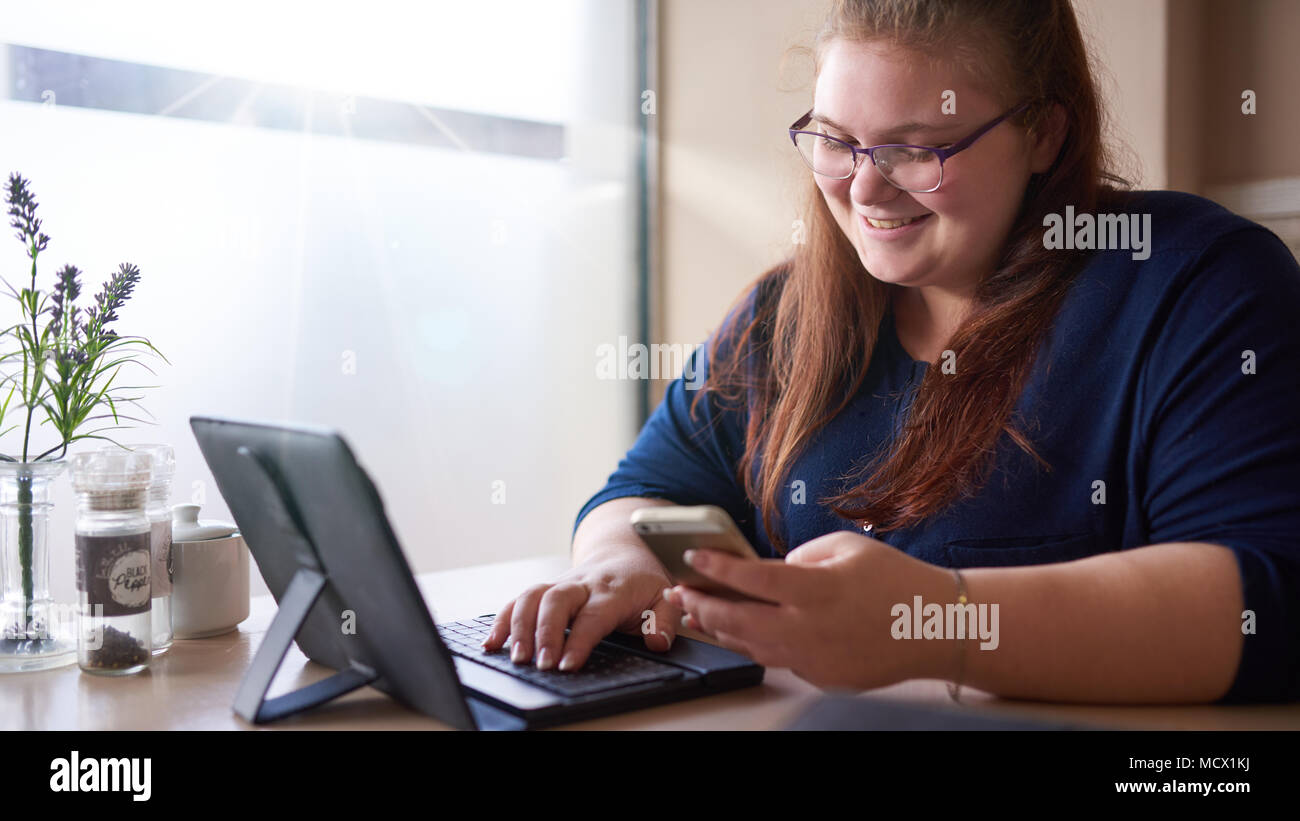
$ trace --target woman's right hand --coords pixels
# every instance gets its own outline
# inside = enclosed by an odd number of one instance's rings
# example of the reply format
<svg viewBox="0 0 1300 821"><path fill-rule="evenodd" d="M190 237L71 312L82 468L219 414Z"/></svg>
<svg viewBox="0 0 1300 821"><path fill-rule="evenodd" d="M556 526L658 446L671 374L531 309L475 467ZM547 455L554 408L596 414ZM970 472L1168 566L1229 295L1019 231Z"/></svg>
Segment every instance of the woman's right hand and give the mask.
<svg viewBox="0 0 1300 821"><path fill-rule="evenodd" d="M613 630L643 634L648 650L667 651L675 637L682 610L661 597L663 591L674 583L662 565L645 549L619 545L592 549L584 559L552 583L533 585L501 608L483 647L490 652L501 648L508 637L512 637L511 660L519 664L535 659L538 669L576 670L583 665L594 647Z"/></svg>

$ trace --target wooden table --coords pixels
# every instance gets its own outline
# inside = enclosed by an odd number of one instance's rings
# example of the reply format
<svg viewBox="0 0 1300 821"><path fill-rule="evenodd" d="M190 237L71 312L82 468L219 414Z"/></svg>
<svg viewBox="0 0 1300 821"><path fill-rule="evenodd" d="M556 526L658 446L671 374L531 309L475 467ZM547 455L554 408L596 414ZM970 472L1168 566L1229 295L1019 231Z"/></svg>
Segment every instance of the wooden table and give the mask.
<svg viewBox="0 0 1300 821"><path fill-rule="evenodd" d="M81 673L77 667L0 677L0 729L117 730L166 729L230 730L239 729L447 729L445 724L402 707L368 686L310 712L257 728L236 716L230 707L236 690L275 612L275 600L265 595L253 599L250 616L235 632L207 639L177 640L168 652L154 659L149 672L113 679ZM769 669L762 686L570 725L571 729L779 729L789 724L817 699L821 691L784 669ZM1129 707L1043 704L1003 700L969 689L963 691L965 709L1121 728L1184 729L1300 729L1300 705L1259 706ZM422 574L417 581L438 620L453 620L493 612L528 585L552 578L568 566L567 557L549 557ZM873 691L860 697L952 706L942 681L916 680ZM308 660L293 646L269 695L278 695L327 677L333 672Z"/></svg>

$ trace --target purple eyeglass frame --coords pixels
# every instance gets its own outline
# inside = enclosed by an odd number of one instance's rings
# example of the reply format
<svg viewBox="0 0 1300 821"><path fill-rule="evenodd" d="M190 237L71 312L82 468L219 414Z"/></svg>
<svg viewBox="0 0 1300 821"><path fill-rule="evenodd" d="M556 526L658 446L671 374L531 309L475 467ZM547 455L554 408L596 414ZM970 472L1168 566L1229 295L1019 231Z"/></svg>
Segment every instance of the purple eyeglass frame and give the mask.
<svg viewBox="0 0 1300 821"><path fill-rule="evenodd" d="M877 167L873 152L883 148L910 148L930 151L938 157L940 165L939 182L932 188L915 190L904 188L881 174L894 187L913 193L928 193L938 190L943 180L943 165L946 160L969 147L1003 121L1021 112L1030 106L1032 101L1026 101L985 124L970 135L946 148L906 144L884 144L868 147L857 147L837 138L819 132L802 130L811 121L814 108L810 110L789 127L789 135L801 158L808 162L798 150L797 135L803 133L839 143L852 152L853 158L853 167L848 175L840 177L824 174L808 167L814 172L837 180L850 179L855 175L859 164L859 157L865 154L871 159L873 167Z"/></svg>

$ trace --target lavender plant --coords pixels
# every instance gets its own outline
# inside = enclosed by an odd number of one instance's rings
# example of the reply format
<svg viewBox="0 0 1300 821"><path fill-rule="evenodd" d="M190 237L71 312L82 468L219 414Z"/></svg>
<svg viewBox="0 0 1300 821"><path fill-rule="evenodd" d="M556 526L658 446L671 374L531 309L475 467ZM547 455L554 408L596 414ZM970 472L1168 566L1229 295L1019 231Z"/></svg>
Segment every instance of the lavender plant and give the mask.
<svg viewBox="0 0 1300 821"><path fill-rule="evenodd" d="M0 453L0 460L25 464L62 459L70 443L83 439L101 439L118 444L101 431L132 427L123 423L146 421L120 412L119 406L137 406L142 395L128 394L146 387L115 384L123 366L134 363L154 373L139 357L152 354L167 359L144 337L119 335L111 325L118 320L118 311L128 300L141 276L137 266L124 262L94 297L94 305L83 311L78 304L81 270L69 264L58 271L51 292L37 288L37 261L51 239L43 231L37 202L27 180L15 173L9 176L5 191L10 223L30 259L30 283L20 291L0 277L21 308L21 321L0 333L0 338L17 346L0 352L0 390L9 382L9 390L0 406L0 439L20 424L3 427L5 419L17 412L24 414L21 454ZM40 626L31 624L32 584L32 475L18 471L18 537L24 599L24 625L6 626L5 637L42 638ZM33 420L40 414L54 432L55 443L33 456ZM113 423L82 431L87 424L111 418ZM19 406L9 408L17 393Z"/></svg>

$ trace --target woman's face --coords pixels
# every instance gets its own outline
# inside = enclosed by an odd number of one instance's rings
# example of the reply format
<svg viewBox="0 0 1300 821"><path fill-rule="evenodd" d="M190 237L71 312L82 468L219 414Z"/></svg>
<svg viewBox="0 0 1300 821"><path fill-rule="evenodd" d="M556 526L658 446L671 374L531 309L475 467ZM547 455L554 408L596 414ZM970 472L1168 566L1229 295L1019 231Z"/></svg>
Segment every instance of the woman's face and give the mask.
<svg viewBox="0 0 1300 821"><path fill-rule="evenodd" d="M813 175L844 235L854 244L867 271L878 280L907 287L935 286L969 295L980 278L993 269L1014 220L1031 173L1049 166L1024 130L1005 120L968 148L945 162L941 187L932 193L909 193L890 185L863 155L854 177L843 181ZM807 126L859 146L900 143L939 147L958 142L1009 109L975 77L911 51L883 44L838 40L828 46L815 90L815 113L841 125L843 129L814 121ZM920 217L915 223L897 228L871 226L870 220L904 220Z"/></svg>

